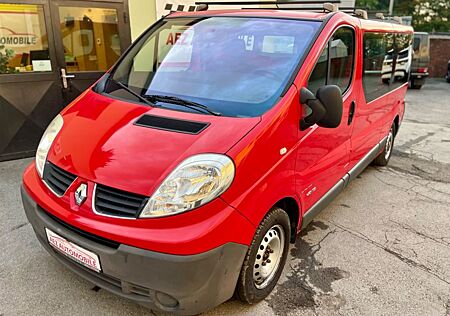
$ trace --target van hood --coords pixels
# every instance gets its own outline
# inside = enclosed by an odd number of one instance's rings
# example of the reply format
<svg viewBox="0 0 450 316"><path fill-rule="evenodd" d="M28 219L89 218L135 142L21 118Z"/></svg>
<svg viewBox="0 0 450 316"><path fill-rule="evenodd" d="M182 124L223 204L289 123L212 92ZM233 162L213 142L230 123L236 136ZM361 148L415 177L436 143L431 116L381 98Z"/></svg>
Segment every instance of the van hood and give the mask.
<svg viewBox="0 0 450 316"><path fill-rule="evenodd" d="M182 112L146 106L110 98L91 91L86 91L61 113L64 119L64 125L54 142L48 156L48 160L62 168L84 179L123 190L149 196L155 191L160 184L177 165L192 155L204 153L217 153L224 154L253 128L260 122L260 118L233 118ZM198 135L137 125L136 121L145 115L203 123L207 125Z"/></svg>

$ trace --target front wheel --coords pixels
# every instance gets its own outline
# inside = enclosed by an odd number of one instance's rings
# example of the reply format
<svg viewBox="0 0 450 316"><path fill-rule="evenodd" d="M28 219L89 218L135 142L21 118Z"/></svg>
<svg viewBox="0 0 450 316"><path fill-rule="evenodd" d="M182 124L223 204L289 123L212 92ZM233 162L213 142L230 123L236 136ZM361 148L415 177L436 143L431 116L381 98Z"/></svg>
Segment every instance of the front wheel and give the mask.
<svg viewBox="0 0 450 316"><path fill-rule="evenodd" d="M286 261L289 246L290 234L290 223L289 218L284 210L274 207L266 216L259 226L256 232L243 264L237 285L236 292L237 297L242 301L246 303L251 304L261 301L269 295L277 283L279 279Z"/></svg>
<svg viewBox="0 0 450 316"><path fill-rule="evenodd" d="M395 124L393 124L387 136L385 146L382 153L379 156L374 159L373 163L376 165L381 166L385 166L387 165L392 154L393 147L394 145L395 133L396 127L395 129Z"/></svg>

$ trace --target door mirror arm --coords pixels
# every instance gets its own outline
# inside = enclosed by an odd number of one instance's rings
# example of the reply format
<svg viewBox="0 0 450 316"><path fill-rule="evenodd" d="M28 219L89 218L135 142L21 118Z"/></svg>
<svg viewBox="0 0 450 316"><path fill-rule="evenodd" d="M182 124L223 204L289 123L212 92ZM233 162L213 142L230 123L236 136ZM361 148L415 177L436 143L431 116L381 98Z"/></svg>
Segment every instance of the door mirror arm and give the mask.
<svg viewBox="0 0 450 316"><path fill-rule="evenodd" d="M302 105L306 105L311 109L312 113L307 116L303 117L300 121L300 128L302 131L307 129L308 127L312 126L321 120L326 114L326 110L322 103L314 95L309 89L303 87L300 92L300 101Z"/></svg>
<svg viewBox="0 0 450 316"><path fill-rule="evenodd" d="M300 92L300 103L309 107L312 111L312 113L304 117L300 121L300 128L302 131L315 124L317 124L321 127L330 128L335 128L339 126L342 119L343 103L342 93L339 87L335 85L327 85L318 89L316 96L309 90L303 87Z"/></svg>

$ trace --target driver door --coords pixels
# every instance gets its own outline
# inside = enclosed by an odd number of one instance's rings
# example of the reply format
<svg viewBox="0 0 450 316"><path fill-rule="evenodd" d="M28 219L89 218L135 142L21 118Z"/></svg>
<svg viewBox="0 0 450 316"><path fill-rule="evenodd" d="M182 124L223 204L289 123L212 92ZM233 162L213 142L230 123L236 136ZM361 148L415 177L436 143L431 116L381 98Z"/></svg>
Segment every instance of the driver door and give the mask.
<svg viewBox="0 0 450 316"><path fill-rule="evenodd" d="M355 50L355 31L351 26L338 27L328 42L317 62L315 67L310 76L307 88L315 94L321 86L333 84L339 86L343 93L343 114L341 124L336 128L325 128L314 125L299 133L301 144L298 151L296 167L296 186L298 194L302 203L303 211L308 210L342 178L348 170L350 143L352 124L352 112L355 106L356 93L353 86Z"/></svg>

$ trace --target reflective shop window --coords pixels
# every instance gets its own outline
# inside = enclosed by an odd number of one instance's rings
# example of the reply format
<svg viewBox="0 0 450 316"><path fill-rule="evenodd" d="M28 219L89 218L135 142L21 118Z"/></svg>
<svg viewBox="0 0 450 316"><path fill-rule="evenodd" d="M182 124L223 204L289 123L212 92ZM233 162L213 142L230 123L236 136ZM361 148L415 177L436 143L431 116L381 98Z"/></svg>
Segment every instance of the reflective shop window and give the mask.
<svg viewBox="0 0 450 316"><path fill-rule="evenodd" d="M48 72L52 70L48 47L48 41L45 23L43 7L40 5L16 4L8 4L0 3L0 74L14 74L36 72Z"/></svg>
<svg viewBox="0 0 450 316"><path fill-rule="evenodd" d="M395 34L395 49L396 57L395 68L395 72L393 77L392 88L394 89L399 86L407 82L408 82L411 69L412 57L412 34Z"/></svg>
<svg viewBox="0 0 450 316"><path fill-rule="evenodd" d="M118 15L116 9L98 8L66 7L67 6L59 7L60 28L66 65L68 72L95 71L106 71L112 66L119 57L121 53L118 20Z"/></svg>
<svg viewBox="0 0 450 316"><path fill-rule="evenodd" d="M364 35L364 40L363 81L363 85L366 101L369 102L389 92L390 90L390 81L393 69L394 45L394 35L391 33L384 33L366 32Z"/></svg>

